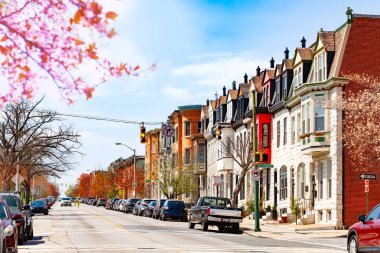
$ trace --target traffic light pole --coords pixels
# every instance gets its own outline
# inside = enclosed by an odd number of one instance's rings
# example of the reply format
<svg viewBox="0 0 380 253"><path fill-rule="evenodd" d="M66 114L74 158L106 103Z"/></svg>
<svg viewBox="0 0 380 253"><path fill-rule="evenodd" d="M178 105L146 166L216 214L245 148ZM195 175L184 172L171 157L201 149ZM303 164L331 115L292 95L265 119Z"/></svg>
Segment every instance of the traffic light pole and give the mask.
<svg viewBox="0 0 380 253"><path fill-rule="evenodd" d="M255 90L252 90L252 115L253 131L252 135L253 143L253 154L254 158L257 150L257 139L256 135L257 131L256 116L256 103ZM259 181L255 181L254 194L255 202L254 200L255 208L255 225L254 230L255 232L259 232L261 231L260 227L259 214ZM257 167L256 164L256 160L255 162L254 169L258 168Z"/></svg>

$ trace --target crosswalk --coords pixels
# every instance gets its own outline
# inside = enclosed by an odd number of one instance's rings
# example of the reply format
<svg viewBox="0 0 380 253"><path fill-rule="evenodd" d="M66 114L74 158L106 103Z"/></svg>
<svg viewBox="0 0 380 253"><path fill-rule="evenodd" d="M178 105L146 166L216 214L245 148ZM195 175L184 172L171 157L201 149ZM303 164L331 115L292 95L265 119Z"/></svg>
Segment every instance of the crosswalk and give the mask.
<svg viewBox="0 0 380 253"><path fill-rule="evenodd" d="M49 245L40 246L36 245L30 246L20 246L20 252L26 253L45 252L56 253L69 252L67 253L76 252L128 252L163 252L167 253L172 252L200 252L204 253L209 252L257 252L269 253L273 252L280 253L322 253L326 251L326 249L297 247L268 247L264 246L256 247L241 245L220 246L216 245L208 245L196 244L179 246L179 245L174 246L153 244L149 245L127 245L104 244L100 245L79 245L71 246ZM345 250L329 249L329 253L341 253Z"/></svg>

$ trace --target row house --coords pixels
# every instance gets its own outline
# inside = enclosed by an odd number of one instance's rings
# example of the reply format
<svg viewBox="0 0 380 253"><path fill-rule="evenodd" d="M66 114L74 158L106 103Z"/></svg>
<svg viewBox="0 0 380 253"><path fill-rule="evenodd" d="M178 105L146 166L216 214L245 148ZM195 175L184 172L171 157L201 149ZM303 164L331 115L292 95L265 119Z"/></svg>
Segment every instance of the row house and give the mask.
<svg viewBox="0 0 380 253"><path fill-rule="evenodd" d="M158 198L160 195L160 191L159 186L157 180L159 169L160 146L161 132L161 128L157 128L151 130L146 133L145 144L145 186L147 193L148 191L147 197L152 198Z"/></svg>
<svg viewBox="0 0 380 253"><path fill-rule="evenodd" d="M354 15L348 12L348 21L335 31L318 31L316 41L307 48L305 37L301 41L301 46L295 50L294 56L290 61L287 48L283 62L277 65L274 72L274 86L259 87L263 94L261 99L260 106L267 106L272 116L272 157L271 162L274 166L273 171L267 170L263 172L263 179L268 187L274 190L265 198L268 204L275 205L282 214L289 213L292 200L299 205L301 212L301 223L323 223L330 224L338 228L352 224L358 215L365 205L358 202L360 195L357 190L359 183L358 174L345 156L348 152L342 149L343 114L341 110L326 108L326 102L342 99L343 91L358 89L358 85L352 85L345 76L349 73L379 74L379 64L370 64L372 68L363 68L363 65L369 66L368 60L378 53L374 45L374 36L368 30L379 33L380 18L376 16ZM357 39L367 35L369 40ZM377 203L379 199L374 198L372 203ZM380 191L379 187L375 187L375 191ZM353 41L360 43L359 47Z"/></svg>

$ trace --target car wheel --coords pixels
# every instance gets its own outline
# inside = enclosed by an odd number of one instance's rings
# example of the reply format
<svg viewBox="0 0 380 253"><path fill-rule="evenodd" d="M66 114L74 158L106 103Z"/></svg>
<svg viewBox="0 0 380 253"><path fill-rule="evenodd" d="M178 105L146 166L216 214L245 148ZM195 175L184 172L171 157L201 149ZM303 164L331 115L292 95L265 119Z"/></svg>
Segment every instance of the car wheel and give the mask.
<svg viewBox="0 0 380 253"><path fill-rule="evenodd" d="M201 222L201 230L204 231L208 231L208 223L204 217Z"/></svg>
<svg viewBox="0 0 380 253"><path fill-rule="evenodd" d="M358 244L357 237L358 236L354 235L350 237L348 247L348 252L351 253L356 253L360 252L358 250Z"/></svg>
<svg viewBox="0 0 380 253"><path fill-rule="evenodd" d="M195 225L196 224L192 223L191 219L191 215L188 220L188 228L190 229L194 229Z"/></svg>
<svg viewBox="0 0 380 253"><path fill-rule="evenodd" d="M237 224L233 224L232 227L233 233L237 233L236 234L240 232L240 228L239 223L235 223Z"/></svg>
<svg viewBox="0 0 380 253"><path fill-rule="evenodd" d="M24 243L24 229L23 227L20 231L20 233L18 239L18 243L19 245L23 245Z"/></svg>
<svg viewBox="0 0 380 253"><path fill-rule="evenodd" d="M28 240L32 240L34 236L34 234L33 229L29 234L28 236Z"/></svg>
<svg viewBox="0 0 380 253"><path fill-rule="evenodd" d="M225 228L225 226L223 225L219 225L218 228L218 232L224 232Z"/></svg>

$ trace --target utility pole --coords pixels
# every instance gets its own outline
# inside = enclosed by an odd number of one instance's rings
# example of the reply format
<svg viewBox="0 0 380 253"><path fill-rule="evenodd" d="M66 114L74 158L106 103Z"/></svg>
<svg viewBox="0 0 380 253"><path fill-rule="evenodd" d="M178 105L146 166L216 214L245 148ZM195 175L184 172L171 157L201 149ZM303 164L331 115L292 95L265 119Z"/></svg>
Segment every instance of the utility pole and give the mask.
<svg viewBox="0 0 380 253"><path fill-rule="evenodd" d="M257 140L256 135L257 131L256 116L256 103L255 90L252 90L252 116L253 130L252 134L253 144L253 154L256 154L257 148ZM255 181L254 191L255 217L255 225L254 230L255 232L259 232L261 231L260 227L259 214L259 181ZM256 161L254 161L254 169L258 168L256 167Z"/></svg>

